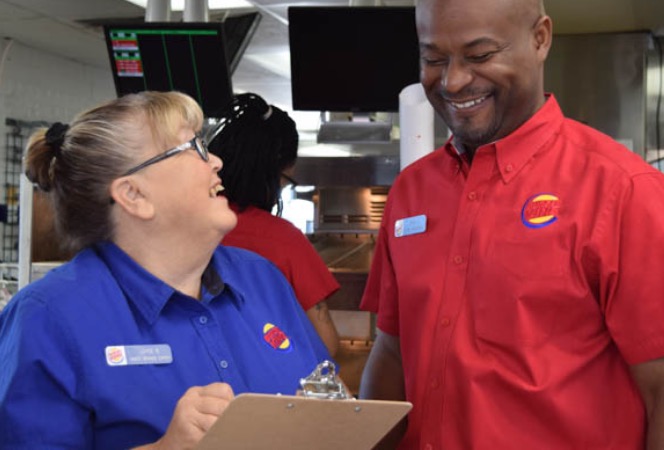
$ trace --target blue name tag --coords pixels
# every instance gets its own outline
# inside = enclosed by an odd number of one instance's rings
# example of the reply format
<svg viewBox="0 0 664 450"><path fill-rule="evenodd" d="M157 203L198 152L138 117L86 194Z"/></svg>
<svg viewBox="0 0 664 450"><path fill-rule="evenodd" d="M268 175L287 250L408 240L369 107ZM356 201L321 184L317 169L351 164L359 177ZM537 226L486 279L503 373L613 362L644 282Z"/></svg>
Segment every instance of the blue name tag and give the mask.
<svg viewBox="0 0 664 450"><path fill-rule="evenodd" d="M172 353L170 346L166 344L154 344L151 345L106 346L105 350L106 362L110 366L145 365L170 364L173 360Z"/></svg>
<svg viewBox="0 0 664 450"><path fill-rule="evenodd" d="M400 219L395 222L395 228L394 232L396 237L401 237L415 234L422 233L426 230L426 215L419 215L417 216Z"/></svg>

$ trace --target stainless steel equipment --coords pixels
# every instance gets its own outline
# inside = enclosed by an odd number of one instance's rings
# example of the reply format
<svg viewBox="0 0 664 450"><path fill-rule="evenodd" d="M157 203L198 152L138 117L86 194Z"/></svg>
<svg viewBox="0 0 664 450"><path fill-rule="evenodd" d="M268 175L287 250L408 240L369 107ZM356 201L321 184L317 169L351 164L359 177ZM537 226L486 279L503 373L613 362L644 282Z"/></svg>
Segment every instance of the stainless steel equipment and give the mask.
<svg viewBox="0 0 664 450"><path fill-rule="evenodd" d="M657 83L648 83L648 79L658 75L656 66L661 64L655 50L655 38L646 32L631 33L613 33L570 35L556 35L545 68L545 90L554 93L566 115L589 125L620 141L642 157L646 156L646 149L655 148L655 103L659 95Z"/></svg>

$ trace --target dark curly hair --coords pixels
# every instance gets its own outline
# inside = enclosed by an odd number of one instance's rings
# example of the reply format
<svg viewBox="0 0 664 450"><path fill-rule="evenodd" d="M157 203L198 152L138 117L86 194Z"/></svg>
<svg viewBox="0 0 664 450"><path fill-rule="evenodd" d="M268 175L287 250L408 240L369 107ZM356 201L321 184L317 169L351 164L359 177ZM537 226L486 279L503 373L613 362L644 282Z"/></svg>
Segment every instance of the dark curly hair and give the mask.
<svg viewBox="0 0 664 450"><path fill-rule="evenodd" d="M210 152L224 160L221 176L227 198L242 210L251 205L269 212L278 203L281 190L281 172L296 163L299 139L295 123L286 112L273 105L269 105L264 99L253 93L236 95L221 116L219 124L212 132L210 141L208 145Z"/></svg>

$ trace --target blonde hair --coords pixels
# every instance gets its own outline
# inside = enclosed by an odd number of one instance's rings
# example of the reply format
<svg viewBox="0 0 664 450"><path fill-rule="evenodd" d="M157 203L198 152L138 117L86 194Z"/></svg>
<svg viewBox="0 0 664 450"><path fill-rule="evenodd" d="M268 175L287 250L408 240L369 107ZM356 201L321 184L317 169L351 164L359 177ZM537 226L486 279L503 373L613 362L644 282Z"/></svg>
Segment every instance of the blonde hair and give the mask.
<svg viewBox="0 0 664 450"><path fill-rule="evenodd" d="M55 223L58 234L64 241L62 246L71 251L77 251L96 242L111 239L114 233L111 218L110 184L132 166L140 162L139 158L144 154L141 142L145 142L146 132L158 147L165 147L177 139L177 134L183 126L197 131L202 128L203 114L200 107L191 97L179 92L157 92L147 91L128 95L97 106L76 116L59 142L55 143L47 138L45 128L35 132L29 140L26 161L26 174L29 179L51 195L55 211Z"/></svg>

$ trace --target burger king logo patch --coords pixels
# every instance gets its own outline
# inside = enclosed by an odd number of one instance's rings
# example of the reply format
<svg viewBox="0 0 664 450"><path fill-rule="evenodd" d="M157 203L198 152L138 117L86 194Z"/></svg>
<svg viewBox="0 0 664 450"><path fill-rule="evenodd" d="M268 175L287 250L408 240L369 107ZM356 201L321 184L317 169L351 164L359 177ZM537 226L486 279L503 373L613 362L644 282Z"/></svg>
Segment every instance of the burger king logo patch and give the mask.
<svg viewBox="0 0 664 450"><path fill-rule="evenodd" d="M105 348L106 360L108 365L113 366L123 365L127 365L127 362L125 354L125 350L123 346L110 346Z"/></svg>
<svg viewBox="0 0 664 450"><path fill-rule="evenodd" d="M522 223L529 228L541 228L552 224L557 221L561 204L560 200L555 194L538 194L531 197L526 201L522 209L521 216Z"/></svg>
<svg viewBox="0 0 664 450"><path fill-rule="evenodd" d="M276 350L285 352L290 351L292 347L289 339L285 333L275 325L270 323L266 323L263 327L263 338L266 343L271 347Z"/></svg>

